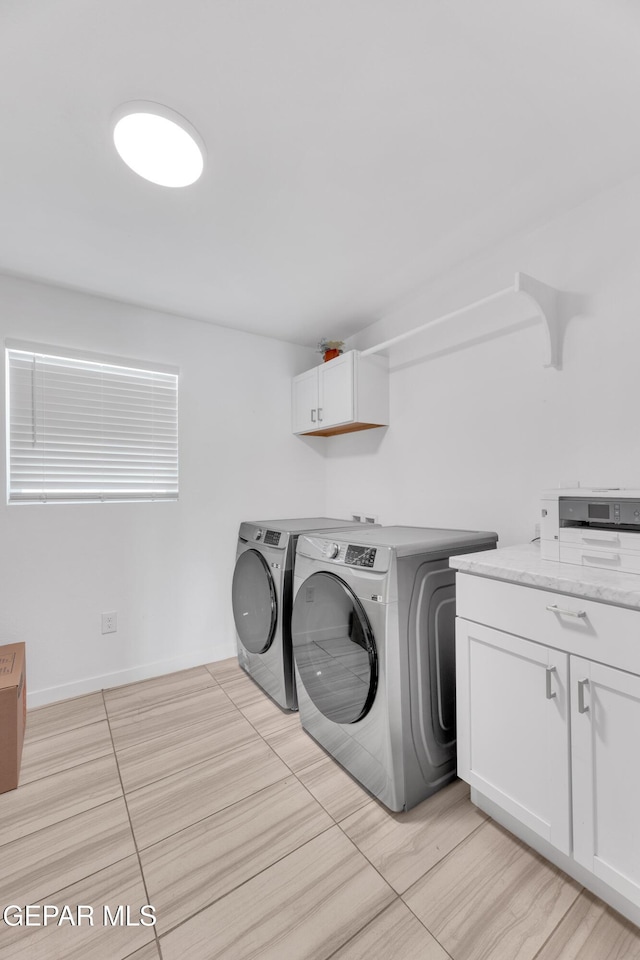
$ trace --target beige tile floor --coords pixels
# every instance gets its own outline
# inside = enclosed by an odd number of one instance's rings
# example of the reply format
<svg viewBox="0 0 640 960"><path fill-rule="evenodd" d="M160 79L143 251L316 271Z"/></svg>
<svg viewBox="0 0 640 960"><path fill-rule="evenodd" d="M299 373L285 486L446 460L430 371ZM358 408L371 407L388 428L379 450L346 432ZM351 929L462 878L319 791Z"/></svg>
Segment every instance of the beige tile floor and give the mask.
<svg viewBox="0 0 640 960"><path fill-rule="evenodd" d="M230 660L40 708L29 713L20 789L0 796L0 910L10 904L86 905L94 907L94 925L9 927L0 920L0 960L326 960L629 960L640 960L640 931L492 822L469 802L467 786L459 780L406 814L390 814L355 783L301 730L297 716L281 712ZM102 909L129 905L132 925L142 904L153 904L158 918L157 926L103 926Z"/></svg>

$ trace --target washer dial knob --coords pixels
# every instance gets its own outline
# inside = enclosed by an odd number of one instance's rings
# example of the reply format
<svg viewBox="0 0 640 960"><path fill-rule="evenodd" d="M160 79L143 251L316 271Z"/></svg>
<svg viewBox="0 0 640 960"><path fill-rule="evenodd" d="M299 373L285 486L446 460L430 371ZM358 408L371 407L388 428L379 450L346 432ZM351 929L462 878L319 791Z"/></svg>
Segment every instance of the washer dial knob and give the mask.
<svg viewBox="0 0 640 960"><path fill-rule="evenodd" d="M325 549L325 554L329 559L333 559L337 557L339 553L339 545L336 543L332 543L327 545Z"/></svg>
<svg viewBox="0 0 640 960"><path fill-rule="evenodd" d="M263 530L259 527L254 534L254 538L257 542L258 541L262 538L263 534Z"/></svg>

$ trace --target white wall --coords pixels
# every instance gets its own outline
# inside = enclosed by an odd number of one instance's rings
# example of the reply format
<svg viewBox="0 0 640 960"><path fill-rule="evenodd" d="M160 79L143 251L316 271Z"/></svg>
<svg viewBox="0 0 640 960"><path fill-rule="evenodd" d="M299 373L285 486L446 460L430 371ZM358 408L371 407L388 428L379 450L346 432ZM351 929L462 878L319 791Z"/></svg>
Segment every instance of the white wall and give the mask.
<svg viewBox="0 0 640 960"><path fill-rule="evenodd" d="M317 362L317 356L309 349L14 278L0 277L0 332L1 336L180 366L179 399L180 499L175 503L0 505L0 642L26 640L30 706L233 655L236 637L229 596L240 520L325 514L325 455L319 440L301 441L290 433L290 378ZM100 612L118 611L118 632L101 636Z"/></svg>
<svg viewBox="0 0 640 960"><path fill-rule="evenodd" d="M502 545L531 540L538 517L540 491L567 481L640 487L640 178L632 179L599 196L527 235L516 238L446 276L430 288L416 292L380 321L349 344L364 349L509 285L517 269L568 292L563 299L563 370L543 369L542 330L530 321L534 312L514 297L419 335L390 350L390 427L331 439L328 446L327 509L334 514L358 508L375 513L383 523L453 526L497 530Z"/></svg>
<svg viewBox="0 0 640 960"><path fill-rule="evenodd" d="M179 365L181 499L176 503L1 506L0 640L27 640L30 706L230 655L236 642L229 597L238 523L243 519L304 515L348 516L354 511L377 514L381 522L496 529L504 546L533 537L540 491L563 480L640 486L640 231L640 177L599 196L525 236L516 238L411 296L350 345L363 348L508 285L518 269L569 292L564 304L563 370L542 368L542 335L526 305L514 299L411 339L391 351L391 425L387 428L327 439L297 439L290 434L290 377L318 362L312 350L48 286L0 276L0 332L3 336ZM101 636L100 612L118 611L118 634Z"/></svg>

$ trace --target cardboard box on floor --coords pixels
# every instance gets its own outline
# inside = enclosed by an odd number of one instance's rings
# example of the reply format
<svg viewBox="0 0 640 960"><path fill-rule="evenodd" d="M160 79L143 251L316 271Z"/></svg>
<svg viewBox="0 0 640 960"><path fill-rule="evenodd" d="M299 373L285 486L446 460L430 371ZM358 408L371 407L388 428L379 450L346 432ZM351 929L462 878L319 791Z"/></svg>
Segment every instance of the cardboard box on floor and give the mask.
<svg viewBox="0 0 640 960"><path fill-rule="evenodd" d="M0 646L0 793L15 789L18 785L26 720L26 677L25 646L24 642Z"/></svg>

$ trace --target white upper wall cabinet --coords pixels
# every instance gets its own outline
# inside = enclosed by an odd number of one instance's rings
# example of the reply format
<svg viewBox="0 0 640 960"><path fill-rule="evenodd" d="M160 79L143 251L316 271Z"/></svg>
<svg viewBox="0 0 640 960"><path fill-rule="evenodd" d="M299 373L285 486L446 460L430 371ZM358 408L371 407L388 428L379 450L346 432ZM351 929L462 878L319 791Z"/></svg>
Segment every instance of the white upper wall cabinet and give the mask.
<svg viewBox="0 0 640 960"><path fill-rule="evenodd" d="M387 362L385 358L374 356L365 358L357 351L349 351L294 378L292 382L292 430L295 435L329 436L389 425L389 394Z"/></svg>

